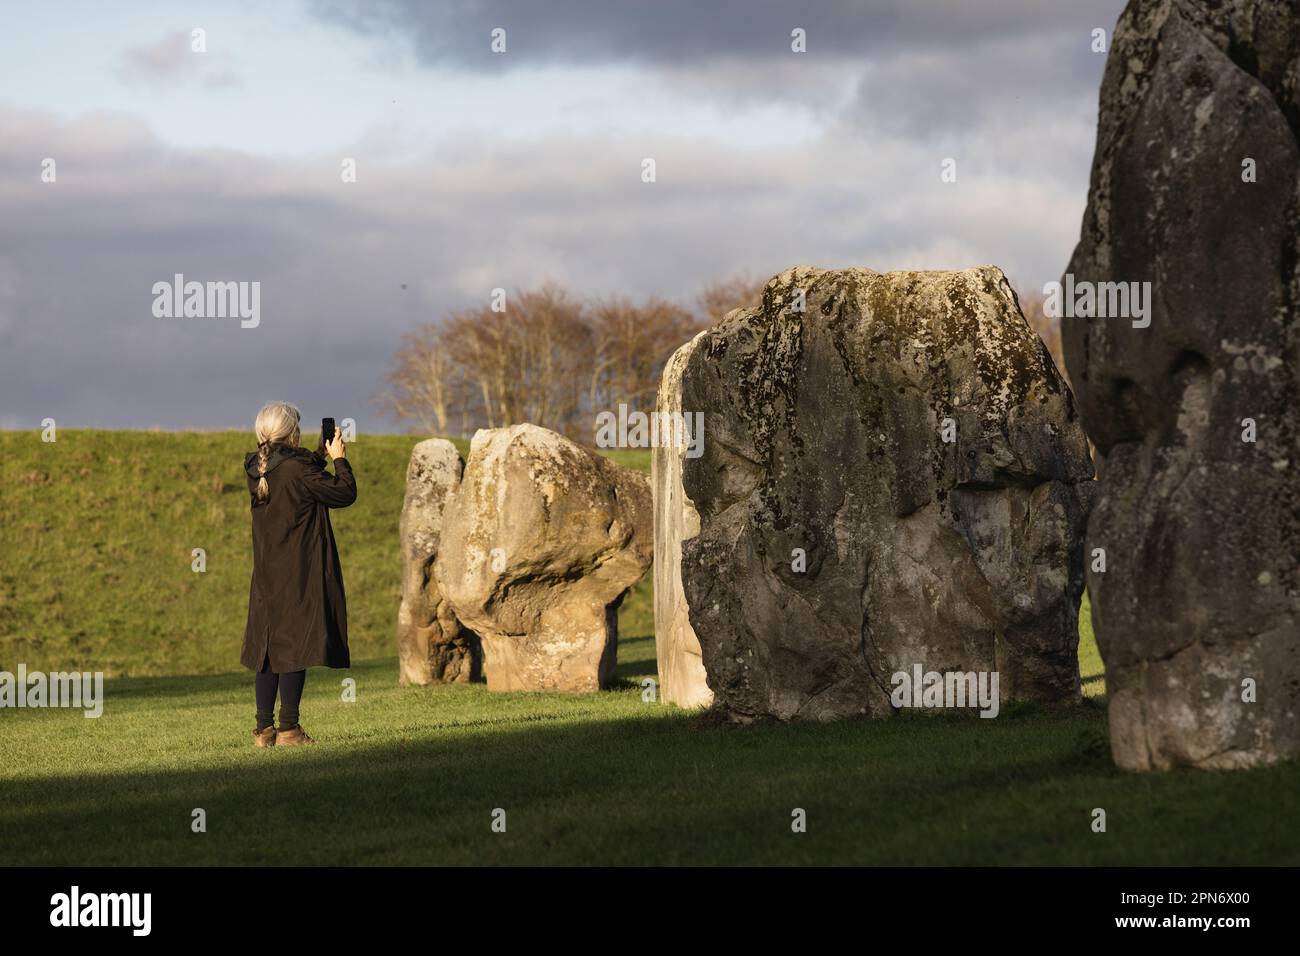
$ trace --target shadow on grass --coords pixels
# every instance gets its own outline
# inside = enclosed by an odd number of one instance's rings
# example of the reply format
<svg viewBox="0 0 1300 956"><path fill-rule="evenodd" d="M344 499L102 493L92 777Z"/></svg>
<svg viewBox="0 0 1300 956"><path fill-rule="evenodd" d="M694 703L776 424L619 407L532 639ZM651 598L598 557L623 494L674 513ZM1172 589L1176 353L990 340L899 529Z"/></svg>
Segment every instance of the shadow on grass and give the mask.
<svg viewBox="0 0 1300 956"><path fill-rule="evenodd" d="M1294 764L1234 774L1180 773L1143 777L1118 773L1109 762L1102 711L1086 705L1067 712L1026 712L998 721L917 715L829 724L762 724L742 730L690 730L692 715L670 708L648 708L647 715L589 721L540 712L531 720L460 715L435 733L396 733L381 742L329 722L312 728L322 742L311 748L219 750L220 765L123 773L77 772L3 782L0 834L7 864L202 864L871 863L1294 863L1297 825L1295 793L1300 776ZM1092 809L1106 807L1113 832L1102 839L1088 827ZM808 832L791 833L793 808L807 811ZM195 808L206 813L207 833L190 832ZM490 828L497 808L506 811L506 833Z"/></svg>
<svg viewBox="0 0 1300 956"><path fill-rule="evenodd" d="M189 698L194 695L194 681L203 681L206 689L227 690L232 693L252 693L253 671L243 670L231 673L176 675L153 677L117 677L111 679L112 699L122 701L157 700L175 697ZM653 635L633 635L619 638L620 659L616 664L614 675L614 688L640 688L642 677L657 677ZM309 683L341 679L355 672L365 672L367 676L390 677L393 687L398 685L398 667L396 658L385 657L354 660L352 669L310 668L308 675Z"/></svg>

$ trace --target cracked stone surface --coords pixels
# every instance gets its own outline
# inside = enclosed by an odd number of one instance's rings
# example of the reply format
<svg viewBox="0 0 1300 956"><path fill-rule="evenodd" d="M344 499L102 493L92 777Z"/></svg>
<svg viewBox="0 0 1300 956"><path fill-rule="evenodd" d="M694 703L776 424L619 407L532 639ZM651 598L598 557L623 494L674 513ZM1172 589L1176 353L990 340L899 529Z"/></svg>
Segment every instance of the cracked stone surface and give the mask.
<svg viewBox="0 0 1300 956"><path fill-rule="evenodd" d="M433 577L433 566L438 555L444 513L460 482L463 464L453 444L443 439L429 439L415 445L408 465L405 496L400 522L400 544L402 556L402 595L397 624L400 685L424 685L436 682L468 682L479 678L481 660L478 637L458 621Z"/></svg>
<svg viewBox="0 0 1300 956"><path fill-rule="evenodd" d="M1141 329L1122 319L1063 319L1063 347L1084 423L1099 452L1099 498L1088 525L1088 547L1107 550L1107 571L1089 574L1095 631L1106 666L1112 750L1120 767L1154 771L1180 765L1213 768L1250 766L1300 754L1300 493L1294 473L1300 450L1296 420L1300 404L1297 305L1300 300L1300 6L1280 0L1133 0L1117 24L1101 90L1098 136L1080 241L1067 270L1077 281L1152 281L1151 325ZM1253 419L1257 440L1243 441L1244 419ZM1243 182L1245 160L1254 160L1256 182Z"/></svg>
<svg viewBox="0 0 1300 956"><path fill-rule="evenodd" d="M1093 468L1071 394L998 268L987 266L963 271L878 273L868 269L822 270L798 266L770 280L759 308L735 311L676 352L666 370L659 403L706 416L702 456L656 452L658 553L656 621L660 671L667 693L696 693L690 656L697 653L716 705L731 716L824 719L891 713L891 674L921 664L926 670L999 671L1001 698L1065 702L1078 700L1077 615L1083 584L1081 541ZM944 419L955 425L954 441L944 441ZM662 577L674 575L679 553L680 587ZM802 289L805 310L792 311Z"/></svg>
<svg viewBox="0 0 1300 956"><path fill-rule="evenodd" d="M481 637L485 669L489 690L597 691L611 678L617 649L617 609L625 595L651 565L653 546L649 477L619 465L547 429L525 424L475 432L463 478L444 516L440 552L434 567L436 582L460 621Z"/></svg>

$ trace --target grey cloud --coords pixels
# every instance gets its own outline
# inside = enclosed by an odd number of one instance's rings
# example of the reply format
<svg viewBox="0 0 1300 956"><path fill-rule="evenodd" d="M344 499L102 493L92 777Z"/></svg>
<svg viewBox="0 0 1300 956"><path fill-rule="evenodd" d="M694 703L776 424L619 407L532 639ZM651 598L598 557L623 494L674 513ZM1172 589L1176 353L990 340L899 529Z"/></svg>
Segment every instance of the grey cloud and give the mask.
<svg viewBox="0 0 1300 956"><path fill-rule="evenodd" d="M454 0L433 5L416 0L314 0L313 9L322 18L367 34L404 38L424 63L484 70L542 64L627 63L682 65L730 58L767 59L789 55L791 28L801 27L807 31L809 56L854 57L902 48L952 50L993 39L1022 38L1113 26L1123 0L981 0L873 0L825 0L816 3L805 0L661 0L637 3L611 3L606 0L499 0ZM488 35L496 26L507 29L510 50L504 57L488 52Z"/></svg>
<svg viewBox="0 0 1300 956"><path fill-rule="evenodd" d="M1094 110L1105 55L1090 52L1092 30L1099 27L1110 33L1125 0L990 0L976 3L965 0L880 0L866 3L836 0L813 4L780 0L663 0L655 3L621 4L593 0L470 2L430 5L411 0L315 0L316 14L385 43L406 43L425 66L462 70L507 71L518 67L639 65L673 93L741 107L782 103L827 120L844 110L846 120L869 132L892 131L927 136L971 129L989 116L1012 111L1026 118L1085 104ZM510 52L503 56L489 53L488 34L496 25L507 28ZM808 55L791 55L789 32L794 25L808 30Z"/></svg>
<svg viewBox="0 0 1300 956"><path fill-rule="evenodd" d="M396 164L383 147L363 142L346 149L360 164L357 184L339 183L337 157L291 162L226 152L177 151L123 117L89 116L65 125L38 114L0 111L0 208L0 421L32 429L47 415L71 427L245 427L260 403L274 396L297 401L308 416L355 417L362 430L388 427L369 404L403 331L488 296L492 286L527 287L550 276L583 294L660 294L687 302L707 280L746 270L767 276L793 264L947 268L992 262L1039 283L1060 271L1076 236L1087 180L1056 172L1050 150L1087 148L1093 129L1079 124L1065 146L1043 144L1029 128L991 128L969 142L987 168L964 173L959 186L940 186L927 149L897 137L867 141L834 131L818 142L758 152L663 136L657 143L658 183L640 182L640 144L610 139L554 139L521 143L461 138L416 160ZM262 282L262 326L243 330L235 319L154 319L152 284L180 272L190 279ZM1037 158L1032 177L998 173L998 156ZM39 157L59 157L58 183L39 182Z"/></svg>
<svg viewBox="0 0 1300 956"><path fill-rule="evenodd" d="M890 133L930 142L950 141L963 132L1010 124L1039 126L1042 136L1053 136L1052 126L1080 117L1095 123L1098 88L1105 63L1105 54L1091 52L1088 31L1041 37L1032 42L1004 37L941 54L903 50L865 62L852 105L839 118L842 124L869 136ZM1081 160L1088 162L1091 150L1085 150Z"/></svg>

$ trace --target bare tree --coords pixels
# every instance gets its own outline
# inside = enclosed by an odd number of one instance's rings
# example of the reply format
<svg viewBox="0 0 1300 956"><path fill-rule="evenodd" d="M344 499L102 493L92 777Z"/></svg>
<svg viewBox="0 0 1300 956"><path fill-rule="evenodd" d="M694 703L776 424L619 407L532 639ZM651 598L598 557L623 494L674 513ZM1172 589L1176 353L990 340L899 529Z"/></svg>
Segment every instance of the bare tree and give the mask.
<svg viewBox="0 0 1300 956"><path fill-rule="evenodd" d="M592 308L590 321L593 349L587 399L591 410L611 409L621 403L643 410L653 409L664 364L675 350L701 328L698 318L681 306L658 297L652 297L641 303L635 303L625 297L611 297L597 302Z"/></svg>
<svg viewBox="0 0 1300 956"><path fill-rule="evenodd" d="M583 373L590 358L591 336L585 305L555 283L547 281L539 290L516 292L515 316L512 326L519 358L517 363L518 401L514 421L528 421L571 434L577 427L582 395Z"/></svg>
<svg viewBox="0 0 1300 956"><path fill-rule="evenodd" d="M708 283L696 298L697 312L704 326L713 325L733 309L760 306L763 289L768 281L746 272Z"/></svg>
<svg viewBox="0 0 1300 956"><path fill-rule="evenodd" d="M504 353L508 333L504 314L495 312L488 305L451 313L445 321L440 339L449 360L459 368L468 385L467 391L475 396L481 418L489 428L496 427L508 404L505 384L508 361Z"/></svg>
<svg viewBox="0 0 1300 956"><path fill-rule="evenodd" d="M449 358L444 341L444 329L431 324L426 324L403 336L401 348L394 354L394 366L386 375L387 389L377 397L378 404L395 419L413 421L426 431L438 434L447 434L450 411L463 402L464 381L459 369Z"/></svg>
<svg viewBox="0 0 1300 956"><path fill-rule="evenodd" d="M595 414L623 403L642 412L653 409L664 364L679 345L732 309L758 303L764 283L746 274L706 285L692 309L656 296L637 302L619 295L587 303L550 280L536 289L513 291L501 312L484 305L452 312L437 322L425 324L404 336L386 378L389 388L376 399L392 418L414 422L427 431L446 435L453 428L466 435L475 426L498 427L527 421L589 441Z"/></svg>
<svg viewBox="0 0 1300 956"><path fill-rule="evenodd" d="M552 281L535 290L515 292L507 297L503 312L484 306L454 313L446 320L443 340L447 356L462 369L475 394L488 428L526 422L568 433L576 427L590 348L590 335L583 304Z"/></svg>

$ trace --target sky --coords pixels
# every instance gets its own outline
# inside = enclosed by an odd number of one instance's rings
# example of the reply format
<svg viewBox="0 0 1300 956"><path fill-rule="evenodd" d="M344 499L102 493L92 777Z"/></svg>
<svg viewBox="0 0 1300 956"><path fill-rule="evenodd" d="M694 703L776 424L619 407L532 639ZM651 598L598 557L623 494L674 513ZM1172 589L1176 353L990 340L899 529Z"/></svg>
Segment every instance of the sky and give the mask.
<svg viewBox="0 0 1300 956"><path fill-rule="evenodd" d="M994 263L1024 290L1059 277L1078 238L1091 164L1104 53L1094 52L1094 30L1112 31L1121 0L443 0L316 0L0 3L0 429L38 429L47 417L68 428L247 428L265 400L292 400L310 420L353 417L359 432L401 430L373 402L403 334L458 309L487 303L494 288L524 289L551 278L582 295L659 295L689 305L707 282L744 272L763 278L795 266L951 269ZM160 316L155 284L185 281L258 283L259 318ZM792 30L803 30L807 52L793 52ZM655 181L642 181L645 159L654 159ZM947 159L955 160L955 182L941 178Z"/></svg>

